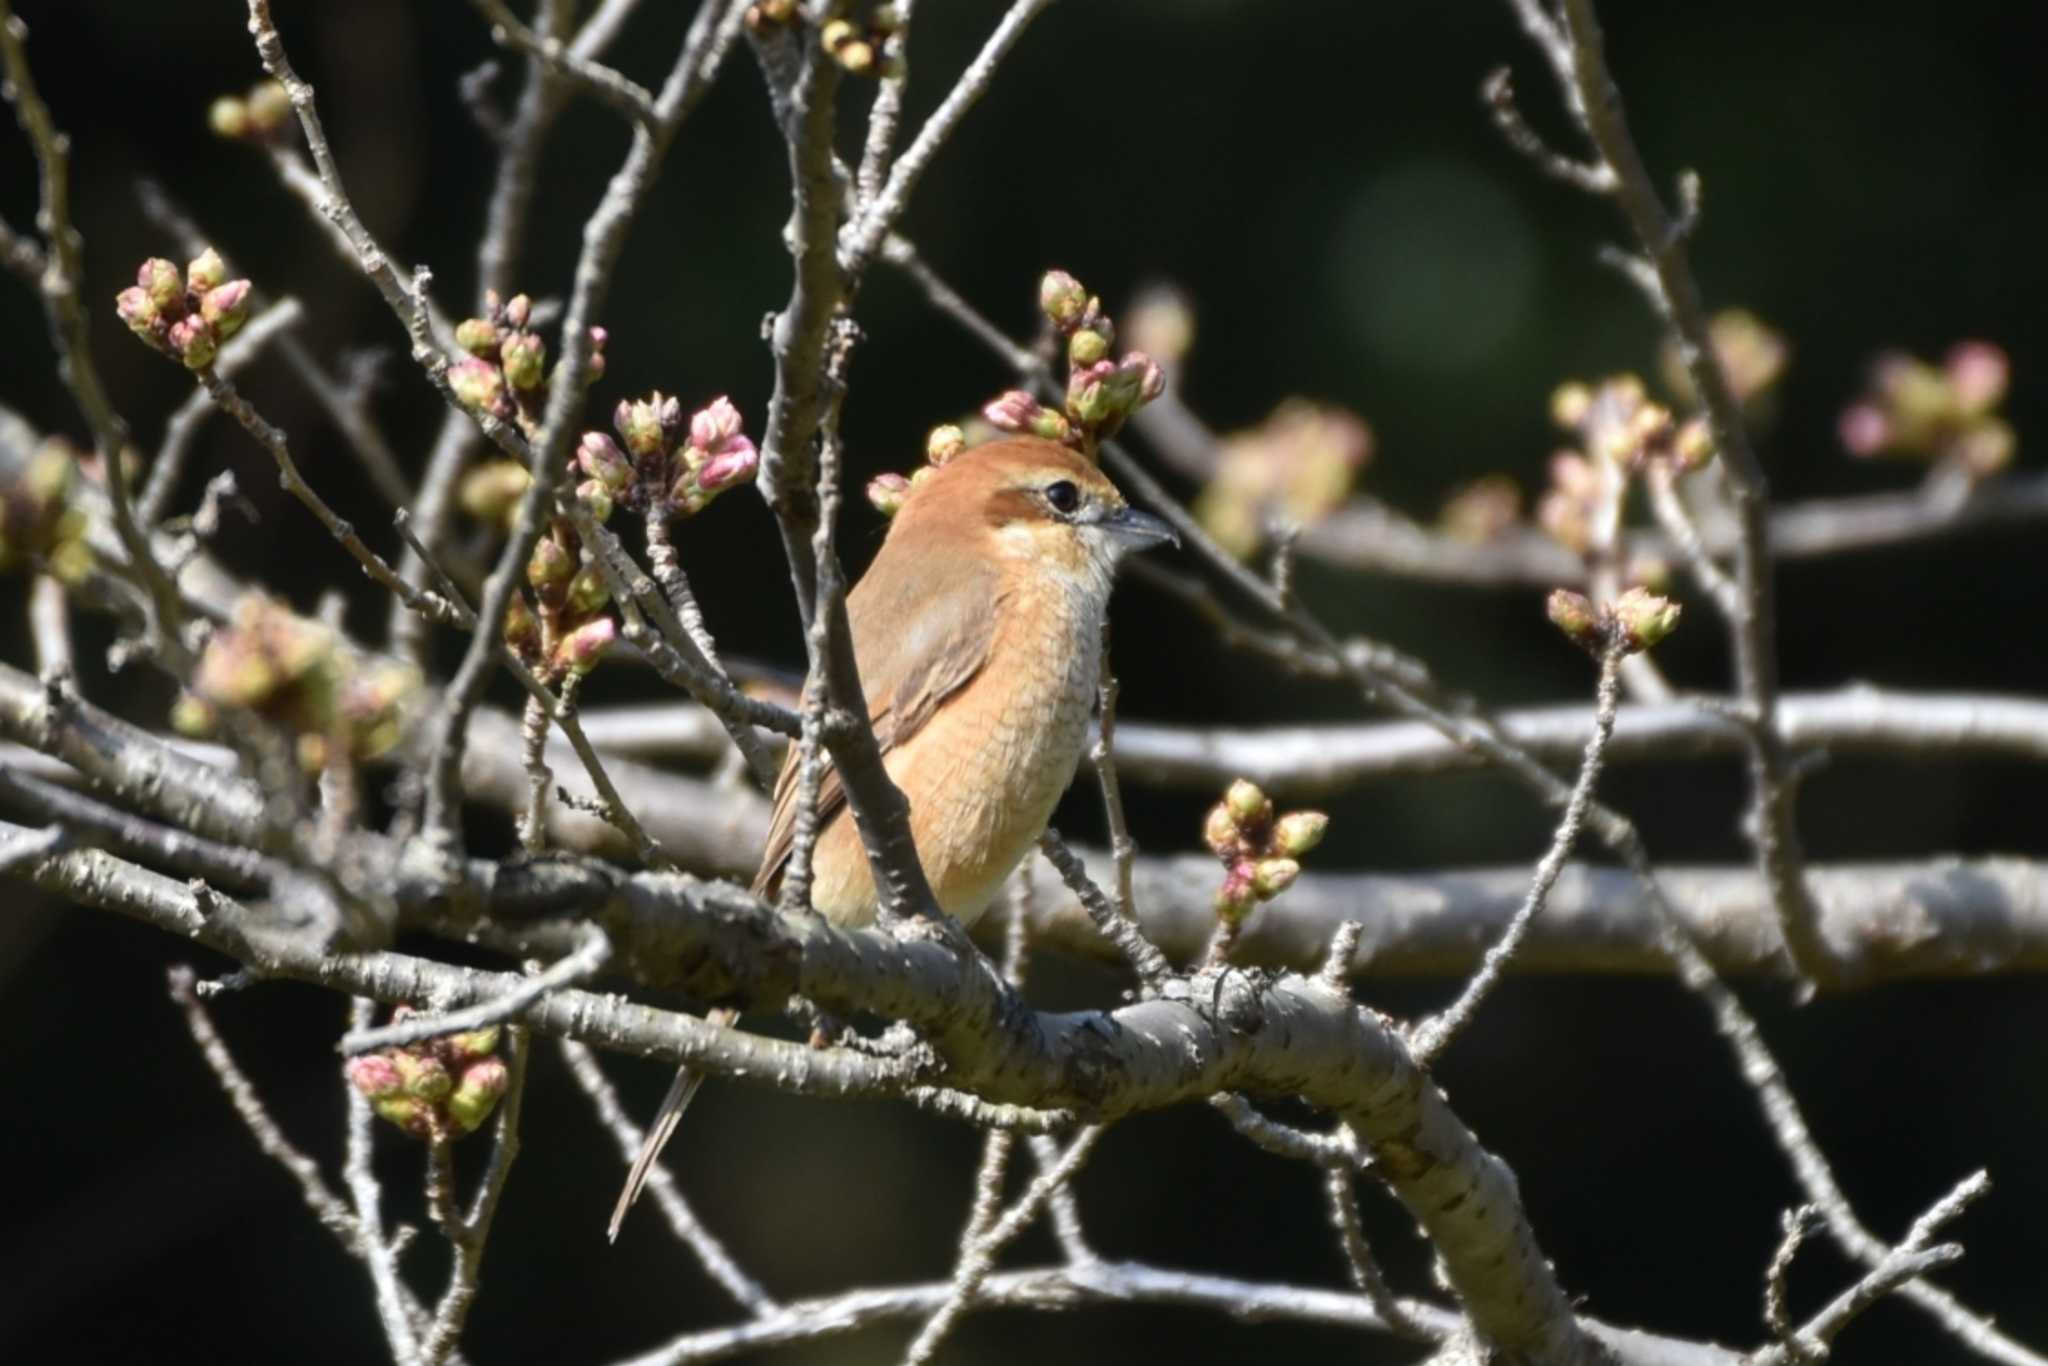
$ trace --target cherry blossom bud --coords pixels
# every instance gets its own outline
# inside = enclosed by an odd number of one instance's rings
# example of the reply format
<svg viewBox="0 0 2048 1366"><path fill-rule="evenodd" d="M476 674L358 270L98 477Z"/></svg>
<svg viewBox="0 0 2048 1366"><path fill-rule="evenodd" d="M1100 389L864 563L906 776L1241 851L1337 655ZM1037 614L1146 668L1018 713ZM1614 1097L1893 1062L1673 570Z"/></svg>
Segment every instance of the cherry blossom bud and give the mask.
<svg viewBox="0 0 2048 1366"><path fill-rule="evenodd" d="M554 535L546 535L538 540L530 557L527 572L528 581L546 601L552 591L564 590L575 574L577 568L574 556Z"/></svg>
<svg viewBox="0 0 2048 1366"><path fill-rule="evenodd" d="M1241 847L1242 837L1228 805L1219 803L1210 809L1205 818L1203 829L1203 838L1206 845L1220 858L1229 858Z"/></svg>
<svg viewBox="0 0 2048 1366"><path fill-rule="evenodd" d="M1249 833L1264 827L1273 818L1273 806L1270 800L1256 784L1244 779L1238 779L1228 787L1223 801L1240 830Z"/></svg>
<svg viewBox="0 0 2048 1366"><path fill-rule="evenodd" d="M217 353L219 339L212 326L203 318L189 315L172 324L165 338L172 351L188 369L196 371L204 369L211 365Z"/></svg>
<svg viewBox="0 0 2048 1366"><path fill-rule="evenodd" d="M463 350L474 356L488 360L497 359L500 343L500 334L495 324L485 318L468 318L459 323L455 331L455 340Z"/></svg>
<svg viewBox="0 0 2048 1366"><path fill-rule="evenodd" d="M624 490L632 481L633 468L624 453L610 437L600 431L587 431L582 436L577 453L578 466L589 476L614 493Z"/></svg>
<svg viewBox="0 0 2048 1366"><path fill-rule="evenodd" d="M497 367L482 359L472 357L451 365L447 373L449 386L460 403L473 410L489 412L498 410L503 396L503 378Z"/></svg>
<svg viewBox="0 0 2048 1366"><path fill-rule="evenodd" d="M509 525L531 482L531 475L526 467L513 460L491 460L470 470L463 478L458 493L458 500L464 511L478 520L493 525Z"/></svg>
<svg viewBox="0 0 2048 1366"><path fill-rule="evenodd" d="M532 303L530 297L522 293L514 296L503 305L500 314L502 321L508 326L514 329L525 329L530 319Z"/></svg>
<svg viewBox="0 0 2048 1366"><path fill-rule="evenodd" d="M223 340L233 335L248 318L250 283L246 278L225 283L206 292L201 300L200 314L213 328L219 338Z"/></svg>
<svg viewBox="0 0 2048 1366"><path fill-rule="evenodd" d="M578 617L593 616L607 607L612 599L607 582L595 566L585 566L570 582L565 602L566 609Z"/></svg>
<svg viewBox="0 0 2048 1366"><path fill-rule="evenodd" d="M759 465L758 452L750 439L740 436L728 440L722 450L712 455L695 471L696 486L706 494L715 494L753 477Z"/></svg>
<svg viewBox="0 0 2048 1366"><path fill-rule="evenodd" d="M1985 341L1963 341L1952 347L1945 360L1944 369L1958 405L1967 413L1981 413L1998 405L2006 394L2010 377L2010 363L2004 349Z"/></svg>
<svg viewBox="0 0 2048 1366"><path fill-rule="evenodd" d="M1553 392L1550 403L1550 412L1553 422L1561 428L1574 429L1587 419L1593 400L1593 393L1584 383L1569 382L1560 386Z"/></svg>
<svg viewBox="0 0 2048 1366"><path fill-rule="evenodd" d="M1084 328L1075 331L1069 339L1068 348L1068 357L1070 365L1082 367L1091 366L1105 358L1108 350L1108 341L1100 332Z"/></svg>
<svg viewBox="0 0 2048 1366"><path fill-rule="evenodd" d="M1321 842L1327 830L1329 819L1325 813L1314 811L1295 811L1280 817L1275 825L1272 842L1274 847L1289 858L1299 858L1309 852Z"/></svg>
<svg viewBox="0 0 2048 1366"><path fill-rule="evenodd" d="M509 1086L509 1069L503 1060L490 1056L474 1062L462 1071L460 1082L446 1100L447 1114L458 1135L474 1132L490 1115Z"/></svg>
<svg viewBox="0 0 2048 1366"><path fill-rule="evenodd" d="M999 430L1015 433L1031 432L1033 421L1041 407L1030 394L1021 390L1008 390L982 408L983 416Z"/></svg>
<svg viewBox="0 0 2048 1366"><path fill-rule="evenodd" d="M1649 649L1670 635L1676 626L1681 610L1678 604L1641 588L1631 588L1615 600L1612 606L1613 618L1627 648L1633 651Z"/></svg>
<svg viewBox="0 0 2048 1366"><path fill-rule="evenodd" d="M538 388L544 380L546 351L544 342L539 336L529 332L519 332L505 339L500 348L500 359L505 379L515 390L528 391Z"/></svg>
<svg viewBox="0 0 2048 1366"><path fill-rule="evenodd" d="M617 621L608 616L598 618L579 627L563 638L556 648L556 663L579 675L586 675L596 667L608 646L618 637Z"/></svg>
<svg viewBox="0 0 2048 1366"><path fill-rule="evenodd" d="M646 400L622 400L614 411L614 427L627 450L637 457L646 458L659 455L666 445L660 417L663 396L657 391Z"/></svg>
<svg viewBox="0 0 2048 1366"><path fill-rule="evenodd" d="M183 312L186 289L182 276L174 264L164 258L148 258L138 269L137 284L160 311L174 314Z"/></svg>
<svg viewBox="0 0 2048 1366"><path fill-rule="evenodd" d="M224 261L215 249L208 247L188 264L186 271L187 288L193 293L202 295L226 283L226 269Z"/></svg>
<svg viewBox="0 0 2048 1366"><path fill-rule="evenodd" d="M576 486L575 495L578 501L590 514L595 521L601 524L607 522L615 507L614 494L608 486L596 479L582 481Z"/></svg>
<svg viewBox="0 0 2048 1366"><path fill-rule="evenodd" d="M1079 323L1087 311L1090 299L1087 292L1075 277L1065 271L1051 270L1042 277L1039 292L1039 302L1042 310L1053 324L1064 329Z"/></svg>
<svg viewBox="0 0 2048 1366"><path fill-rule="evenodd" d="M944 424L933 428L927 437L926 458L933 465L945 464L966 449L966 438L961 428L956 425Z"/></svg>
<svg viewBox="0 0 2048 1366"><path fill-rule="evenodd" d="M249 136L253 130L247 106L242 99L231 96L222 96L211 102L208 111L208 126L216 136L238 140Z"/></svg>
<svg viewBox="0 0 2048 1366"><path fill-rule="evenodd" d="M1553 591L1546 600L1546 612L1550 620L1571 640L1587 649L1598 649L1603 631L1601 615L1588 598L1576 592L1560 588Z"/></svg>
<svg viewBox="0 0 2048 1366"><path fill-rule="evenodd" d="M880 475L869 481L866 487L866 496L871 505L885 517L893 517L901 508L910 491L911 481L901 474L892 472Z"/></svg>
<svg viewBox="0 0 2048 1366"><path fill-rule="evenodd" d="M691 416L689 426L690 444L703 451L713 452L725 442L739 435L743 426L743 417L726 396L720 396Z"/></svg>
<svg viewBox="0 0 2048 1366"><path fill-rule="evenodd" d="M282 85L275 81L263 81L251 88L245 101L250 133L260 136L268 136L280 130L294 115L290 97Z"/></svg>
<svg viewBox="0 0 2048 1366"><path fill-rule="evenodd" d="M531 661L539 647L540 635L539 623L523 596L515 593L508 604L504 627L504 641L521 658Z"/></svg>
<svg viewBox="0 0 2048 1366"><path fill-rule="evenodd" d="M146 290L137 285L121 291L116 300L117 313L128 327L139 337L153 344L158 344L155 328L160 316L159 310Z"/></svg>

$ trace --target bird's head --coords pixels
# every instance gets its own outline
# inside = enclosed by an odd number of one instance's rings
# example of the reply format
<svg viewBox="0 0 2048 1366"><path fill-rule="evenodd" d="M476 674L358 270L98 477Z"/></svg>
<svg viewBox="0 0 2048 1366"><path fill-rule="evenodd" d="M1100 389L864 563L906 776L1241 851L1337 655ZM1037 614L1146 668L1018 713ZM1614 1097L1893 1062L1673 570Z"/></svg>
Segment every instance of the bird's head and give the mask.
<svg viewBox="0 0 2048 1366"><path fill-rule="evenodd" d="M1096 465L1059 443L1032 437L997 440L965 451L917 482L891 524L890 541L920 542L926 554L951 552L986 557L1007 565L1106 586L1118 561L1128 553L1179 539L1165 521L1131 507Z"/></svg>

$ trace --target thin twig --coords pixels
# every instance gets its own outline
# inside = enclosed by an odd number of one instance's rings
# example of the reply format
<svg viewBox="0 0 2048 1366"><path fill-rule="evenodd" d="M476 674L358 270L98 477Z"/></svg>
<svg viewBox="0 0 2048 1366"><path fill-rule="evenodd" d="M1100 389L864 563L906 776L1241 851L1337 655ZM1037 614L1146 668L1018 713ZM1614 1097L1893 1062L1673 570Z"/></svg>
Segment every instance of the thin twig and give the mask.
<svg viewBox="0 0 2048 1366"><path fill-rule="evenodd" d="M1522 943L1534 918L1540 913L1581 832L1603 762L1605 748L1612 733L1619 696L1619 667L1626 651L1617 637L1602 652L1596 699L1594 728L1550 845L1538 863L1528 893L1502 937L1487 952L1480 967L1451 1006L1425 1020L1410 1032L1417 1063L1427 1068L1464 1027L1499 980Z"/></svg>
<svg viewBox="0 0 2048 1366"><path fill-rule="evenodd" d="M582 947L543 970L523 979L518 987L494 999L444 1014L416 1014L401 1022L371 1029L352 1030L337 1043L337 1050L351 1056L381 1049L400 1047L443 1036L475 1030L515 1020L552 992L580 981L599 970L612 956L612 941L604 931L594 926L588 928Z"/></svg>
<svg viewBox="0 0 2048 1366"><path fill-rule="evenodd" d="M144 488L136 501L136 515L143 525L152 526L161 520L183 471L192 446L206 416L219 406L203 387L194 391L166 423L165 432ZM220 350L210 369L225 379L233 376L255 358L270 341L298 324L304 311L295 299L285 298L255 314Z"/></svg>
<svg viewBox="0 0 2048 1366"><path fill-rule="evenodd" d="M582 56L555 37L539 35L515 16L501 0L469 0L472 5L492 24L494 41L523 52L545 64L554 73L613 108L639 127L653 127L658 116L654 96L640 85L609 66Z"/></svg>
<svg viewBox="0 0 2048 1366"><path fill-rule="evenodd" d="M1348 1163L1328 1165L1323 1173L1331 1217L1352 1283L1365 1295L1394 1334L1421 1341L1436 1341L1441 1335L1409 1315L1392 1292L1364 1236L1354 1184L1354 1165Z"/></svg>
<svg viewBox="0 0 2048 1366"><path fill-rule="evenodd" d="M1077 856L1066 845L1056 830L1049 827L1039 838L1038 847L1089 914L1099 931L1118 947L1142 984L1161 982L1173 971L1162 952L1147 938L1135 918L1123 914L1091 879Z"/></svg>

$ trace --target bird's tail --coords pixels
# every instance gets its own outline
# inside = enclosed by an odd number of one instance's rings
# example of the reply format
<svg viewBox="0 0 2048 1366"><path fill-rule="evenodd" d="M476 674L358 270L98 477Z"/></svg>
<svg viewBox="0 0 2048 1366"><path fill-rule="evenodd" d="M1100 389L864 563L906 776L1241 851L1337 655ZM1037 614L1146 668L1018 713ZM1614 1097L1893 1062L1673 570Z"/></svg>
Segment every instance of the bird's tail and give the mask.
<svg viewBox="0 0 2048 1366"><path fill-rule="evenodd" d="M611 1216L608 1228L608 1240L615 1242L626 1214L637 1200L665 1146L673 1135L683 1114L703 1082L703 1075L686 1066L679 1068L634 1160ZM738 1012L727 1008L718 1008L707 1012L705 1022L720 1027L729 1027L738 1019Z"/></svg>

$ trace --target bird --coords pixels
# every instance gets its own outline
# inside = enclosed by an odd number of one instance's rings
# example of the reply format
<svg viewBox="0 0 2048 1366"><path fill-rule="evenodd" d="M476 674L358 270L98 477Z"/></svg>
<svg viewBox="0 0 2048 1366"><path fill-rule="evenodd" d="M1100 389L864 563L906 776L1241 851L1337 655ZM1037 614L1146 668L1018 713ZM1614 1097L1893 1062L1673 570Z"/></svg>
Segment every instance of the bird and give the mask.
<svg viewBox="0 0 2048 1366"><path fill-rule="evenodd" d="M907 798L912 839L939 909L966 927L980 916L1040 837L1083 755L1099 682L1101 632L1117 567L1128 554L1179 540L1168 523L1131 506L1092 460L1058 442L1020 435L971 447L914 480L869 568L847 596L847 613L862 689L886 772ZM838 775L827 767L819 787L810 907L836 927L857 928L873 924L880 906L876 887ZM799 757L793 745L776 784L769 834L751 889L757 897L776 897L791 856L799 811ZM680 1068L634 1163L610 1220L613 1240L702 1077ZM729 1026L736 1014L717 1009L706 1019Z"/></svg>

